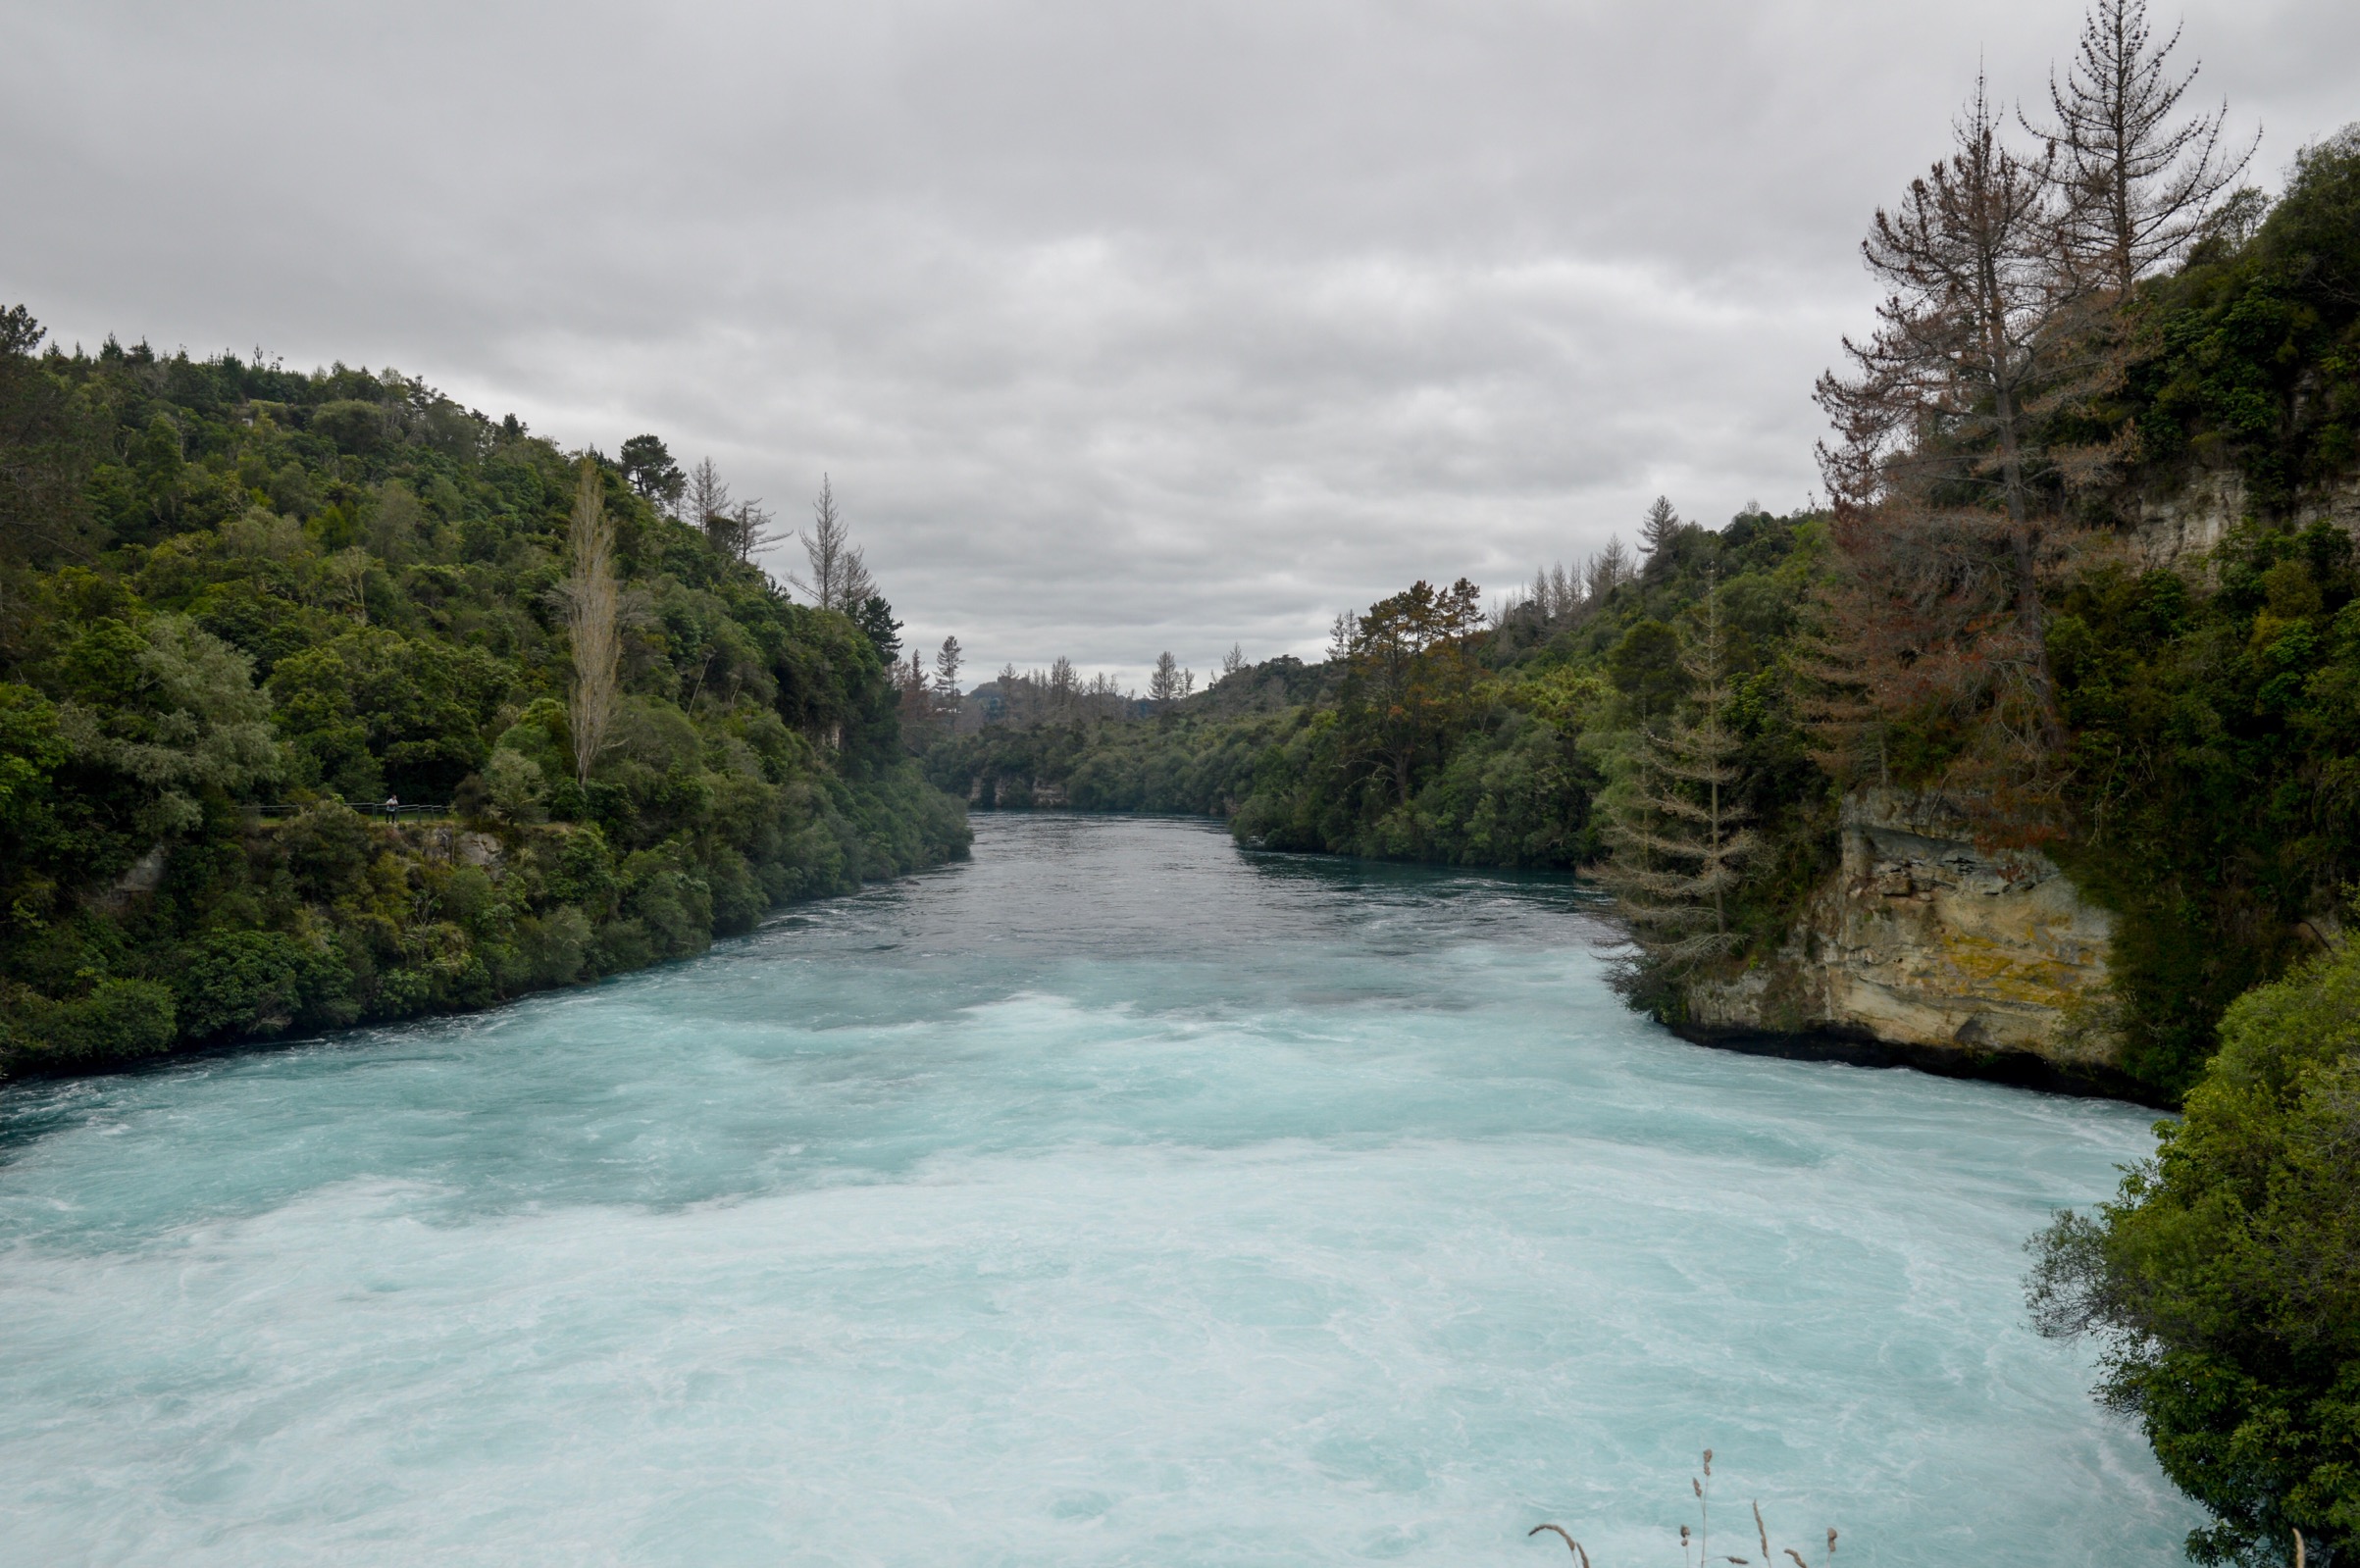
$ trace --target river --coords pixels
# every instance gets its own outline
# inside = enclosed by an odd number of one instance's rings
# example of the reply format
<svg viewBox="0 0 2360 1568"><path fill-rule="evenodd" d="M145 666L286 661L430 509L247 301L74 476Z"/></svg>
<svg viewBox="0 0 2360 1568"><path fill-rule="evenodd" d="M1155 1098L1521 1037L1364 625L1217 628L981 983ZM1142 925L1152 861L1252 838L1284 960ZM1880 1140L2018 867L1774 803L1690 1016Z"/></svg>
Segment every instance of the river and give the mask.
<svg viewBox="0 0 2360 1568"><path fill-rule="evenodd" d="M191 1060L138 1075L0 1088L0 1564L1551 1564L1569 1559L1538 1522L1565 1525L1603 1568L1677 1562L1700 1448L1714 1447L1713 1554L1760 1559L1748 1501L1818 1568L1829 1523L1844 1565L2173 1563L2196 1513L2166 1485L2134 1430L2091 1404L2086 1357L2025 1327L2021 1242L2057 1206L2097 1200L2152 1144L2148 1111L1907 1073L1755 1058L1692 1047L1623 1011L1603 984L1594 925L1569 882L1245 854L1203 823L1043 816L982 819L973 861L793 913L697 960L482 1014Z"/></svg>

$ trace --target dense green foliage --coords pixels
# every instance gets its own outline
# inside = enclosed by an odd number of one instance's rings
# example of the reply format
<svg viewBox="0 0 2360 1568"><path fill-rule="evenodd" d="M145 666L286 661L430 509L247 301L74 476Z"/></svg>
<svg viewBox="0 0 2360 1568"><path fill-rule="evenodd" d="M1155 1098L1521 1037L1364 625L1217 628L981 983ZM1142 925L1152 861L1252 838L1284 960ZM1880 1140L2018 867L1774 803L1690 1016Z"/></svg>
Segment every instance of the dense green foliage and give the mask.
<svg viewBox="0 0 2360 1568"><path fill-rule="evenodd" d="M2351 1178L2360 1145L2360 945L2240 997L2221 1020L2219 1055L2186 1099L2184 1121L2162 1124L2157 1159L2127 1177L2120 1197L2095 1219L2067 1214L2039 1239L2030 1295L2037 1322L2050 1335L2097 1334L2106 1345L2104 1394L2142 1421L2167 1474L2216 1518L2190 1541L2198 1560L2291 1560L2292 1530L2306 1533L2315 1561L2360 1545L2360 1189Z"/></svg>
<svg viewBox="0 0 2360 1568"><path fill-rule="evenodd" d="M1310 667L1286 657L1241 671L1158 713L1006 722L935 744L925 757L929 776L946 788L1000 807L1034 805L1048 785L1073 809L1226 814L1241 841L1260 847L1483 866L1572 868L1597 858L1603 806L1624 771L1632 734L1684 700L1686 680L1677 657L1709 591L1719 592L1739 696L1733 720L1743 739L1744 797L1769 844L1734 905L1738 921L1756 943L1776 941L1798 900L1827 868L1831 797L1805 745L1793 657L1823 531L1817 520L1748 513L1717 532L1688 525L1672 530L1636 572L1615 576L1577 605L1521 604L1462 644L1468 665L1422 699L1415 746L1404 753L1400 710L1349 657ZM1404 596L1372 607L1360 626L1373 623Z"/></svg>
<svg viewBox="0 0 2360 1568"><path fill-rule="evenodd" d="M2192 464L2237 469L2258 514L2279 517L2293 511L2306 492L2347 479L2360 461L2360 127L2353 127L2300 156L2285 192L2250 236L2240 240L2233 221L2199 245L2180 273L2150 285L2137 315L2146 349L2129 378L2122 404L2105 411L2127 415L2137 432L2136 454L2151 478L2184 475ZM2248 193L2230 216L2254 214L2258 198Z"/></svg>
<svg viewBox="0 0 2360 1568"><path fill-rule="evenodd" d="M2349 885L2360 880L2360 623L2349 523L2304 520L2360 472L2360 138L2349 134L2305 156L2286 194L2244 244L2210 241L2180 273L2153 283L2138 308L2147 356L2131 367L2121 401L2104 411L2137 430L2129 493L2169 492L2213 466L2232 465L2246 480L2249 514L2197 569L2137 571L2101 558L2059 592L2047 640L2069 728L2074 873L2120 915L2113 967L2129 1070L2171 1091L2190 1084L2212 1048L2214 1021L2238 992L2277 974L2334 920Z"/></svg>
<svg viewBox="0 0 2360 1568"><path fill-rule="evenodd" d="M2110 566L2086 574L2062 597L2049 638L2072 738L2077 802L2084 828L2066 856L2078 881L2118 912L2113 982L2129 1070L2168 1090L2186 1087L2212 1049L2214 1021L2236 994L2273 976L2333 927L2342 888L2360 875L2360 625L2349 534L2330 524L2295 529L2258 525L2237 531L2213 553L2213 581Z"/></svg>
<svg viewBox="0 0 2360 1568"><path fill-rule="evenodd" d="M34 353L38 331L21 309L0 322L0 1071L121 1061L193 1043L466 1006L693 952L785 899L837 891L960 853L967 837L957 805L923 784L902 749L886 649L846 617L790 603L767 579L600 468L626 592L620 700L610 747L578 779L566 706L568 644L556 600L576 461L514 424L495 425L400 377L338 369L317 374L108 345L96 356ZM359 814L386 796L451 807L431 824L374 822Z"/></svg>
<svg viewBox="0 0 2360 1568"><path fill-rule="evenodd" d="M1802 746L1789 658L1815 551L1816 522L1749 514L1717 532L1686 526L1667 537L1636 575L1554 616L1521 606L1481 641L1482 678L1425 755L1414 760L1406 791L1386 753L1380 716L1347 699L1295 722L1257 762L1254 792L1236 810L1240 837L1271 846L1482 865L1572 867L1597 858L1600 802L1619 773L1629 734L1680 701L1685 691L1677 651L1711 585L1717 583L1744 694L1736 721L1744 737L1748 802L1807 876L1817 869L1825 792ZM1770 870L1748 892L1766 908L1780 905L1793 889L1786 878Z"/></svg>

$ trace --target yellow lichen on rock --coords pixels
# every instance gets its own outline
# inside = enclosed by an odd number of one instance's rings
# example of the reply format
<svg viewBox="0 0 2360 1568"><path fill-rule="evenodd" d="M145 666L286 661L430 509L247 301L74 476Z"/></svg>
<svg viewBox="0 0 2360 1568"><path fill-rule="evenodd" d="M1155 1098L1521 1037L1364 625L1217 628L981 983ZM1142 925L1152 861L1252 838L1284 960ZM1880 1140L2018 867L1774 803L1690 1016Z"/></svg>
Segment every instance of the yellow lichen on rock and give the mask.
<svg viewBox="0 0 2360 1568"><path fill-rule="evenodd" d="M1959 810L1938 796L1873 788L1854 795L1842 811L1842 862L1778 954L1737 976L1699 980L1688 993L1689 1022L1705 1028L1795 1033L1829 1031L1904 1045L2028 1053L2076 1065L2102 1064L2111 1054L2111 1038L2089 1022L2102 1013L2112 928L2107 914L2082 898L2053 860L2033 849L1979 849Z"/></svg>

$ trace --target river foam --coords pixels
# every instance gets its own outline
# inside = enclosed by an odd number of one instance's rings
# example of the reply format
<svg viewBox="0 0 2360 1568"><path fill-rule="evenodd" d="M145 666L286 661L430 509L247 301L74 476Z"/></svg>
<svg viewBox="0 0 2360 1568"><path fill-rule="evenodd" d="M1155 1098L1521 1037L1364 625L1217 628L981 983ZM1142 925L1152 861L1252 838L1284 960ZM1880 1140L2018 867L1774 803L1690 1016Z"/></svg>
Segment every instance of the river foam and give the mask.
<svg viewBox="0 0 2360 1568"><path fill-rule="evenodd" d="M2169 1563L2193 1519L2129 1430L2089 1403L2085 1364L2024 1327L2020 1242L2056 1205L2095 1200L2152 1144L2143 1111L1917 1075L1706 1052L1627 1016L1605 989L1580 898L1566 883L1247 856L1195 823L986 818L974 862L794 915L702 960L484 1015L191 1062L145 1075L0 1091L0 1563L1548 1563L1544 1518L1572 1528L1601 1565L1674 1561L1698 1448L1717 1448L1716 1551L1758 1557L1745 1503L1759 1497L1780 1547L1843 1528L1843 1562Z"/></svg>

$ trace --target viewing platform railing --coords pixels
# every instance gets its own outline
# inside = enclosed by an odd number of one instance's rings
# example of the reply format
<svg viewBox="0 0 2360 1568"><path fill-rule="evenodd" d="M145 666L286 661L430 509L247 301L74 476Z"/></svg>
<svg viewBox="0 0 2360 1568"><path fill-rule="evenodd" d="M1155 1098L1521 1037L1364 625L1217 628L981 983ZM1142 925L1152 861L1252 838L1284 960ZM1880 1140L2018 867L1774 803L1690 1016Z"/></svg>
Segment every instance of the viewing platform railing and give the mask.
<svg viewBox="0 0 2360 1568"><path fill-rule="evenodd" d="M428 804L342 801L338 800L286 804L263 804L249 808L265 819L291 817L320 804L332 803L342 804L364 818L387 824L450 816L450 807L447 803Z"/></svg>

